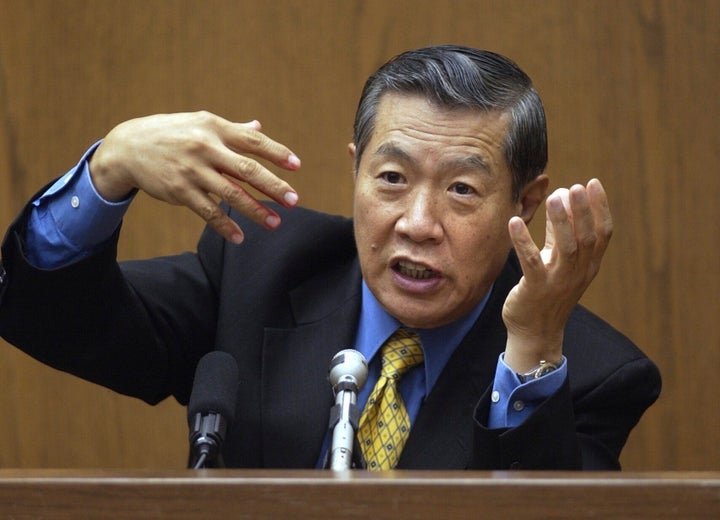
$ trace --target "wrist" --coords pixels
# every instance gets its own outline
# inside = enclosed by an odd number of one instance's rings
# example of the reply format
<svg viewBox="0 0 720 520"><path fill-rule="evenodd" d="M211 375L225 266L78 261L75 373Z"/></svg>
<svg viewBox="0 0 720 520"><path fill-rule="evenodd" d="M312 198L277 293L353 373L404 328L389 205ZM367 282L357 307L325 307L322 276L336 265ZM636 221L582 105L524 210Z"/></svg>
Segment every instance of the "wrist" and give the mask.
<svg viewBox="0 0 720 520"><path fill-rule="evenodd" d="M113 154L103 142L95 151L89 161L88 165L91 182L98 195L108 202L118 202L126 200L132 193L135 188L133 184L126 179L127 176L123 173L124 169L124 165L117 161L113 161Z"/></svg>
<svg viewBox="0 0 720 520"><path fill-rule="evenodd" d="M509 332L504 355L504 360L507 365L518 374L525 374L537 368L542 362L554 365L556 367L560 365L562 361L562 346L563 336L562 334L551 337L539 337L514 335Z"/></svg>

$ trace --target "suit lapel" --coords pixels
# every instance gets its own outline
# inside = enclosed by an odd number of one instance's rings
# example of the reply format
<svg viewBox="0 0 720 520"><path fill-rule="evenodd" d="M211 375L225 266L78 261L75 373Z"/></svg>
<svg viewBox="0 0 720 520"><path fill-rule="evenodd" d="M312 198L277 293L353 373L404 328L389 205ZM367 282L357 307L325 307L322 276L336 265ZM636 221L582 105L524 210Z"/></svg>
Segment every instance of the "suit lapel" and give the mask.
<svg viewBox="0 0 720 520"><path fill-rule="evenodd" d="M332 357L341 349L351 347L355 337L361 301L360 270L355 261L351 267L346 265L322 276L312 279L292 292L291 303L297 327L284 329L265 329L262 366L262 414L265 467L313 467L317 461L328 426L329 412L333 402L333 392L327 380L327 370Z"/></svg>

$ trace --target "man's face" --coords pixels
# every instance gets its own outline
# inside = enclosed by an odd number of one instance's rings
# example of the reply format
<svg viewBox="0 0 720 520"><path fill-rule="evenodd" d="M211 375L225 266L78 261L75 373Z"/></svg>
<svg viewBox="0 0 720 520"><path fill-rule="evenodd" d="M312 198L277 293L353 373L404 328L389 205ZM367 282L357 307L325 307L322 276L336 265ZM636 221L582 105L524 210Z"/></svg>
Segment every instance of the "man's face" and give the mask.
<svg viewBox="0 0 720 520"><path fill-rule="evenodd" d="M511 246L507 227L510 216L526 214L522 201L513 202L510 170L502 152L509 120L507 115L473 110L450 110L437 107L419 96L384 94L378 107L375 130L363 154L355 176L354 207L354 226L361 268L366 283L384 308L405 325L418 328L435 327L449 323L468 313L482 299L501 270Z"/></svg>

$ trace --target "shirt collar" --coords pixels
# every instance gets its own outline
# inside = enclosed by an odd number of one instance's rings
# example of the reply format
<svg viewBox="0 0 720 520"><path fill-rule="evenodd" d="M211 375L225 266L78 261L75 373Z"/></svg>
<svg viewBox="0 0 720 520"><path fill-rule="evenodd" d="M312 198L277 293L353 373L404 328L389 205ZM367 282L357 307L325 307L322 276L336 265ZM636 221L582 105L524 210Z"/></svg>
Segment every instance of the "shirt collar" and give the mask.
<svg viewBox="0 0 720 520"><path fill-rule="evenodd" d="M478 318L487 303L491 290L487 294L471 312L454 322L440 327L429 329L414 329L419 335L423 348L425 360L425 376L426 396L430 392L452 354ZM393 332L402 325L399 321L385 311L363 280L362 285L362 301L359 325L356 337L355 347L370 363L382 345Z"/></svg>

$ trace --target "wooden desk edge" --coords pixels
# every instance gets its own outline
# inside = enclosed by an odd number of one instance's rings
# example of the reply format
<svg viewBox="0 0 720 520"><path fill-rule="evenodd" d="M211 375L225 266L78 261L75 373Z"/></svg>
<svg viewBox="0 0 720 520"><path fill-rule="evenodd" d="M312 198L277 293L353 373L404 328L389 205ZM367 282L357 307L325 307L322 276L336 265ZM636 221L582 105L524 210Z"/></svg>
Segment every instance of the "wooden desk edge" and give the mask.
<svg viewBox="0 0 720 520"><path fill-rule="evenodd" d="M552 518L556 519L611 518L655 519L662 518L720 518L720 472L591 473L587 472L464 472L398 471L374 473L356 471L343 473L309 470L96 470L2 469L0 473L0 518L96 518L153 519L172 518L176 520L206 518L318 518L371 517L375 520L405 518L436 520L440 518Z"/></svg>

